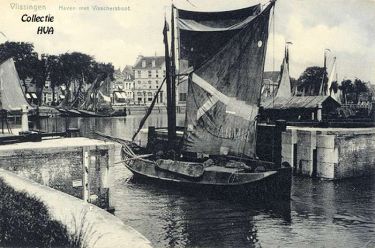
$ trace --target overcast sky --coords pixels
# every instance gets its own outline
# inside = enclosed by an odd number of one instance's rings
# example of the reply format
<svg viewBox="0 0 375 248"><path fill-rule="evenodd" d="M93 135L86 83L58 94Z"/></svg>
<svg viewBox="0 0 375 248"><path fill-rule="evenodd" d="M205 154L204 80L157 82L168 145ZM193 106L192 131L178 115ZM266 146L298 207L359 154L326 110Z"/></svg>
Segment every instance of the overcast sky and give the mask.
<svg viewBox="0 0 375 248"><path fill-rule="evenodd" d="M57 54L67 52L80 51L94 56L99 62L112 62L116 68L134 64L137 55L164 55L162 33L164 12L170 13L171 0L1 0L0 31L4 33L10 41L26 41L34 43L36 50L40 53ZM292 77L298 77L306 67L315 65L322 66L324 49L330 48L329 58L336 56L338 63L338 79L357 77L375 84L375 0L278 0L275 9L275 37L270 33L266 66L265 70L279 70L283 54L285 41L294 42L290 49L290 68ZM260 2L252 0L231 0L174 0L175 5L182 8L196 10L228 10L248 6ZM51 24L46 23L42 25L54 27L54 35L36 35L36 29L41 24L21 22L22 14L54 15L55 21ZM47 11L22 10L11 9L11 3L21 5L46 5ZM93 5L102 6L113 6L130 7L129 11L95 11L91 9ZM59 10L59 6L76 7L76 11L65 11ZM89 6L90 11L81 11L77 9L81 6ZM6 38L0 37L0 43ZM261 0L261 4L268 1Z"/></svg>

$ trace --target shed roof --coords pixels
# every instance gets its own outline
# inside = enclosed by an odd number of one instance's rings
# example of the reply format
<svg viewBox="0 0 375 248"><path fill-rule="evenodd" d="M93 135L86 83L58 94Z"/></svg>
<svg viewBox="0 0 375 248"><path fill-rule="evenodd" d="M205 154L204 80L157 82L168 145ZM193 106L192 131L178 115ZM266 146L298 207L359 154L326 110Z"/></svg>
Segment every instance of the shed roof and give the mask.
<svg viewBox="0 0 375 248"><path fill-rule="evenodd" d="M302 108L316 108L318 104L322 104L326 101L331 101L335 102L340 107L340 103L338 102L330 96L293 96L288 98L283 98L277 97L273 99L269 99L261 104L265 109L281 109Z"/></svg>

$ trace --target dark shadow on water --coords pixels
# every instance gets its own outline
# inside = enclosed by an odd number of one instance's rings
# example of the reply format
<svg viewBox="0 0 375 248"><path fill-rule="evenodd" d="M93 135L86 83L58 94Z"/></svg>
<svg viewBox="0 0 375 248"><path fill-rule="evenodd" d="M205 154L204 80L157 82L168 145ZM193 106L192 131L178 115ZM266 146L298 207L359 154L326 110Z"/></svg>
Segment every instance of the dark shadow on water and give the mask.
<svg viewBox="0 0 375 248"><path fill-rule="evenodd" d="M291 205L290 201L247 201L241 198L228 200L229 199L218 199L216 196L199 194L199 192L183 191L163 185L146 182L135 177L131 177L126 182L126 186L133 191L142 191L146 196L151 198L156 197L160 199L168 199L166 204L167 210L165 213L164 220L167 224L163 227L164 239L168 241L168 246L209 247L251 247L259 245L259 241L257 236L256 217L261 216L278 219L286 225L291 222Z"/></svg>

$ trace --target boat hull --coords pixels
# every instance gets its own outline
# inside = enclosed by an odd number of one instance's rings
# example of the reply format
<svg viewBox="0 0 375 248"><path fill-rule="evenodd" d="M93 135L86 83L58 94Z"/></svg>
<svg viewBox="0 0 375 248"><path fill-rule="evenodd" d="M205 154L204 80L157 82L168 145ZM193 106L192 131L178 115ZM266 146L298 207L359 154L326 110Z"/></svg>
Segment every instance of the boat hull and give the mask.
<svg viewBox="0 0 375 248"><path fill-rule="evenodd" d="M248 173L251 180L240 180L233 182L224 183L227 179L225 173L205 173L202 178L197 179L187 178L171 172L160 170L152 163L144 161L134 161L124 165L133 173L135 182L151 182L168 188L182 190L190 194L213 198L241 200L245 201L254 199L261 200L277 199L290 200L292 179L292 168L282 168L266 173L262 177L261 173Z"/></svg>

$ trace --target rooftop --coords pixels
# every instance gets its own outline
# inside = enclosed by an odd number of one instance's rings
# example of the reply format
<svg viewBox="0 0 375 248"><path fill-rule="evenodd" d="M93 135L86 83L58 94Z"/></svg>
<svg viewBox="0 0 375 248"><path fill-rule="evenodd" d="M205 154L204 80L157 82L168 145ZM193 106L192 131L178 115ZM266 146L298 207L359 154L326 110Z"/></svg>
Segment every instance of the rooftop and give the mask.
<svg viewBox="0 0 375 248"><path fill-rule="evenodd" d="M137 60L133 68L134 69L149 69L162 68L165 62L164 56L152 56L148 57L144 56L140 56Z"/></svg>
<svg viewBox="0 0 375 248"><path fill-rule="evenodd" d="M339 103L330 96L293 96L288 98L283 98L277 97L273 99L269 99L268 101L262 103L262 106L266 109L281 109L302 108L316 108L318 104L321 104L326 101L329 100L336 102L339 107L340 103Z"/></svg>

